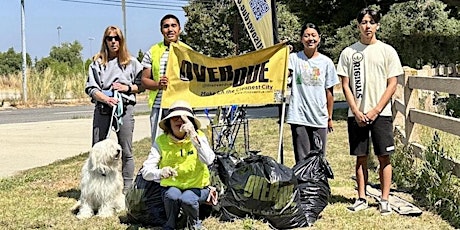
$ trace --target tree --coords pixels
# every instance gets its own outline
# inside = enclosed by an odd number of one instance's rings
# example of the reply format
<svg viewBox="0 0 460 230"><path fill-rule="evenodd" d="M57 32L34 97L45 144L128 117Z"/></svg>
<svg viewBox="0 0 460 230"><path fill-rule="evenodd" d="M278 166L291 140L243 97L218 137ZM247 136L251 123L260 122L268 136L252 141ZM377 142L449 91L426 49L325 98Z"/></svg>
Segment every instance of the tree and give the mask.
<svg viewBox="0 0 460 230"><path fill-rule="evenodd" d="M302 25L299 21L299 18L290 12L289 11L286 5L278 3L277 3L276 7L277 7L278 32L280 40L290 41L298 46L300 46L301 29Z"/></svg>
<svg viewBox="0 0 460 230"><path fill-rule="evenodd" d="M402 64L410 66L414 68L420 68L426 64L433 65L455 63L460 59L459 45L460 41L458 35L460 32L460 21L453 18L449 18L449 14L444 3L438 0L417 0L394 4L386 14L382 16L380 30L376 35L379 39L393 46L398 52L400 56ZM336 62L340 54L341 50L355 42L358 37L359 33L356 27L356 21L352 20L347 26L338 29L336 34L328 40L329 45L327 51Z"/></svg>
<svg viewBox="0 0 460 230"><path fill-rule="evenodd" d="M9 48L6 52L2 53L1 51L0 54L0 75L15 74L16 74L21 71L22 67L22 52L15 53L14 48ZM29 66L30 67L32 62L29 54L26 54L26 60L27 66Z"/></svg>
<svg viewBox="0 0 460 230"><path fill-rule="evenodd" d="M225 0L210 2L207 0L198 0L191 3L184 8L188 19L184 28L185 33L182 37L186 43L195 50L207 55L215 57L224 57L243 53L255 50L247 32L235 3L233 0ZM280 39L295 41L299 41L299 35L300 25L297 17L287 11L287 9L284 5L278 4L277 6L278 30Z"/></svg>
<svg viewBox="0 0 460 230"><path fill-rule="evenodd" d="M78 65L81 65L82 61L82 59L81 52L83 48L81 44L77 41L72 42L74 43L62 43L61 46L53 46L51 49L50 53L50 57L58 62L67 64L71 67Z"/></svg>
<svg viewBox="0 0 460 230"><path fill-rule="evenodd" d="M381 19L381 39L390 44L397 49L403 63L415 68L419 68L423 65L428 64L433 65L455 63L460 60L460 52L459 48L460 40L458 36L460 32L460 20L449 17L449 12L445 10L447 6L442 1L436 0L417 0L393 5L388 13Z"/></svg>
<svg viewBox="0 0 460 230"><path fill-rule="evenodd" d="M286 5L292 13L296 15L304 22L310 22L316 24L319 26L325 26L331 28L336 28L348 25L349 21L353 20L361 9L372 5L377 6L382 12L384 15L388 11L393 4L398 3L406 2L410 0L354 0L340 1L318 0L279 0Z"/></svg>
<svg viewBox="0 0 460 230"><path fill-rule="evenodd" d="M285 3L289 10L290 11L299 18L302 23L310 22L318 26L321 32L322 42L319 50L327 55L336 58L335 50L339 49L335 40L336 34L343 27L347 27L351 21L355 19L359 11L363 8L371 6L378 7L381 11L382 15L386 13L394 3L406 2L409 0L354 0L340 1L318 0L280 0L281 3ZM346 32L342 30L346 34L350 34L350 30Z"/></svg>
<svg viewBox="0 0 460 230"><path fill-rule="evenodd" d="M35 68L37 71L42 72L49 67L54 63L56 62L55 60L49 57L45 57L41 59L37 61L36 60Z"/></svg>
<svg viewBox="0 0 460 230"><path fill-rule="evenodd" d="M460 5L460 1L456 0L444 0L442 1L448 5L459 7Z"/></svg>
<svg viewBox="0 0 460 230"><path fill-rule="evenodd" d="M218 57L223 57L236 54L238 45L240 47L249 47L249 40L248 36L241 38L237 30L233 30L239 16L233 0L216 1L214 4L204 0L202 1L194 1L184 8L188 19L184 27L185 33L183 40L195 50L209 56ZM239 28L241 23L236 27ZM241 42L237 43L239 39Z"/></svg>
<svg viewBox="0 0 460 230"><path fill-rule="evenodd" d="M41 60L37 61L35 65L38 71L43 71L47 68L55 65L59 69L69 68L78 70L78 71L82 70L84 64L82 58L81 52L83 48L81 44L77 40L72 43L62 43L61 46L54 46L51 48L49 57L42 58Z"/></svg>
<svg viewBox="0 0 460 230"><path fill-rule="evenodd" d="M348 25L337 29L336 33L335 35L323 38L324 43L329 45L323 48L330 58L337 64L339 57L342 50L355 42L359 39L359 32L356 27L356 20L351 20Z"/></svg>

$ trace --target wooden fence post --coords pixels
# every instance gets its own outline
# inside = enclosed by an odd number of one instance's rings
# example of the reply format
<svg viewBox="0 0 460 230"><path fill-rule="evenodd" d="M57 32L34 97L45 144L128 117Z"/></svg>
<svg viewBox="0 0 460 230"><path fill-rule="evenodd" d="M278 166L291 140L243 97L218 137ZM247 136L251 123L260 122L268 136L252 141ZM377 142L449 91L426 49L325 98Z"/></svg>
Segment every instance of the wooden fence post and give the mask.
<svg viewBox="0 0 460 230"><path fill-rule="evenodd" d="M401 106L402 104L405 108L404 99L405 88L406 86L407 80L404 76L412 76L417 74L417 70L410 67L405 66L403 67L404 71L404 75L398 77L398 84L395 92L392 98L393 105L392 106L393 126L402 132L405 132L402 130L400 130L405 128L405 122L406 118L405 109L401 110ZM399 111L398 109L399 106ZM403 143L406 144L408 143Z"/></svg>
<svg viewBox="0 0 460 230"><path fill-rule="evenodd" d="M411 89L409 86L409 79L412 75L412 73L405 71L404 76L404 103L406 107L405 110L405 133L406 141L405 145L407 145L413 142L418 142L419 140L419 136L415 129L416 124L413 122L411 122L410 115L410 110L413 109L418 109L419 107L418 95L419 91L418 89Z"/></svg>
<svg viewBox="0 0 460 230"><path fill-rule="evenodd" d="M451 77L458 77L458 73L457 66L455 64L451 63L449 65L448 63L449 75Z"/></svg>

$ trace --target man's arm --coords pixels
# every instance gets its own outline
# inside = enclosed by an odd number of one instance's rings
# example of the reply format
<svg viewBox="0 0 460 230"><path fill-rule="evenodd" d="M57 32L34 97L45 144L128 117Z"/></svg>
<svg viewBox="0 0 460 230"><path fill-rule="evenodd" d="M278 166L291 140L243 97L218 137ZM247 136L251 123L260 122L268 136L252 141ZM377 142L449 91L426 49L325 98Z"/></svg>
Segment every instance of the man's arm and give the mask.
<svg viewBox="0 0 460 230"><path fill-rule="evenodd" d="M396 90L397 84L397 77L395 76L396 77L391 77L387 79L387 86L385 91L378 103L373 109L367 112L366 116L370 121L374 121L385 107L389 101L392 97Z"/></svg>
<svg viewBox="0 0 460 230"><path fill-rule="evenodd" d="M151 69L149 68L144 68L144 69L142 72L141 84L143 88L153 90L165 89L166 88L168 84L168 80L167 76L164 75L160 77L159 81L152 80L151 77Z"/></svg>
<svg viewBox="0 0 460 230"><path fill-rule="evenodd" d="M160 86L160 82L158 81L153 80L154 78L152 75L152 58L150 52L151 51L144 52L144 56L142 62L141 62L144 68L143 67L141 78L141 85L144 89L153 90L157 90L161 88Z"/></svg>
<svg viewBox="0 0 460 230"><path fill-rule="evenodd" d="M159 82L153 80L152 77L152 72L151 68L144 68L142 72L141 83L142 87L143 87L146 89L153 90L157 90L161 88Z"/></svg>

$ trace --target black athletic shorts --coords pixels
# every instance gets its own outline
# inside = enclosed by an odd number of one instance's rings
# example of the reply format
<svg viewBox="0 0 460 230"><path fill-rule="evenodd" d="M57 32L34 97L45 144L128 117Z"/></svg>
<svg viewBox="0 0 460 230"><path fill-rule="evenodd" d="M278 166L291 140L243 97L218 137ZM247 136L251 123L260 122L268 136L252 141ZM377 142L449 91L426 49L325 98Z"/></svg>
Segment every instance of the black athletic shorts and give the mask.
<svg viewBox="0 0 460 230"><path fill-rule="evenodd" d="M359 156L364 156L369 154L370 150L370 138L372 140L374 151L376 156L383 155L389 155L393 153L395 148L394 145L393 124L391 116L378 116L376 120L371 124L367 125L364 127L359 127L354 117L348 117L348 130L350 151L350 155Z"/></svg>

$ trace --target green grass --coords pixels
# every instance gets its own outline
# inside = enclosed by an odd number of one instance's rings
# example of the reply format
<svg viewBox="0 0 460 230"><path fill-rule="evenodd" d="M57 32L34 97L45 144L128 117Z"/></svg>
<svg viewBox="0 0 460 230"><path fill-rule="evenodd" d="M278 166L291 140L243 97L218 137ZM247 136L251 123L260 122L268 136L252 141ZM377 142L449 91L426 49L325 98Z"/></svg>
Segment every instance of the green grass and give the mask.
<svg viewBox="0 0 460 230"><path fill-rule="evenodd" d="M87 153L46 166L29 170L15 176L0 180L0 229L135 229L136 227L121 223L124 213L120 213L119 216L105 219L95 218L79 221L71 210L79 196L80 170L87 155ZM380 216L375 201L370 199L371 208L359 213L351 213L346 210L356 196L355 183L351 178L354 174L354 165L355 159L349 155L345 116L345 111L338 110L334 116L334 132L328 136L328 147L327 158L334 172L335 178L329 181L331 186L332 196L329 204L322 213L320 218L311 229L356 229L454 229L448 223L439 216L426 210L420 217L408 217L395 214L384 217ZM251 150L261 150L261 154L277 158L278 138L278 126L275 119L249 120L249 125ZM270 229L268 224L258 220L244 219L233 222L219 222L218 218L210 217L203 222L204 226L210 229ZM134 143L133 152L135 153L136 172L147 157L150 147L150 138ZM294 161L289 125L286 124L283 135L285 165L293 167ZM375 172L371 171L370 179L375 183L377 177Z"/></svg>

